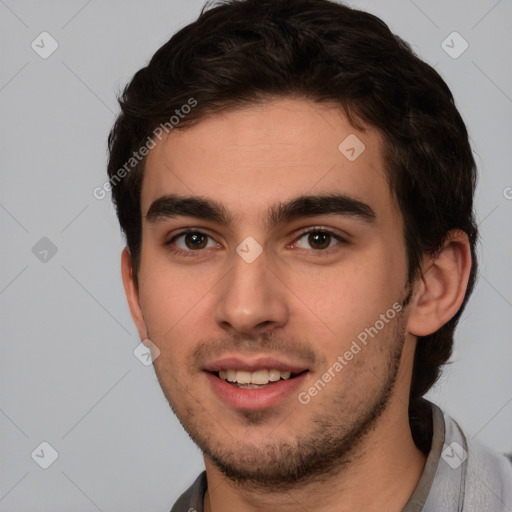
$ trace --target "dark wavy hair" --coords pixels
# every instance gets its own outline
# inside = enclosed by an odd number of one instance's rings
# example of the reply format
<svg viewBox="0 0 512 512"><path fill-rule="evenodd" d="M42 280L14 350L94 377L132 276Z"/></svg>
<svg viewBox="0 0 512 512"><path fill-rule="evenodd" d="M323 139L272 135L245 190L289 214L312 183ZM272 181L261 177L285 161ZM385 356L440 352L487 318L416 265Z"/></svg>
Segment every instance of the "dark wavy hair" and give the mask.
<svg viewBox="0 0 512 512"><path fill-rule="evenodd" d="M108 170L118 217L131 254L136 283L141 249L141 215L140 198L145 160L140 161L119 181L119 171L161 123L168 123L170 116L193 98L197 105L172 129L184 129L219 111L238 108L277 97L298 97L316 102L339 105L356 128L376 127L385 139L384 155L390 188L403 216L410 283L417 276L422 255L439 251L449 231L456 228L465 232L469 239L473 263L464 303L456 315L434 334L419 338L415 356L409 416L411 424L422 421L422 397L438 379L441 367L451 356L454 330L474 285L477 269L476 253L477 231L473 210L473 199L476 182L476 168L465 125L456 107L450 90L438 73L414 54L408 44L391 32L385 23L373 15L327 0L229 0L207 4L196 21L183 28L156 52L147 66L137 72L120 97L121 112L110 134ZM417 444L425 446L428 440L416 439Z"/></svg>

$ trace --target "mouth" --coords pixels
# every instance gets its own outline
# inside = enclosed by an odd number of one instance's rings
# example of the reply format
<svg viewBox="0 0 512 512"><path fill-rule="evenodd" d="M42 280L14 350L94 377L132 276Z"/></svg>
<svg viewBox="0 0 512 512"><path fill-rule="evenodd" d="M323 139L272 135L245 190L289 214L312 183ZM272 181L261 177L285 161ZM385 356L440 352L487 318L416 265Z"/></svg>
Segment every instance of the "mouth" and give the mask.
<svg viewBox="0 0 512 512"><path fill-rule="evenodd" d="M223 380L233 387L245 389L263 389L272 386L281 381L286 381L297 377L307 372L308 370L293 372L286 370L282 370L275 368L263 368L255 371L249 371L232 369L215 371L210 373Z"/></svg>
<svg viewBox="0 0 512 512"><path fill-rule="evenodd" d="M279 358L259 356L253 359L241 358L235 356L220 359L203 369L205 375L215 396L225 404L236 410L257 410L270 409L294 398L300 388L304 386L310 370L304 366Z"/></svg>

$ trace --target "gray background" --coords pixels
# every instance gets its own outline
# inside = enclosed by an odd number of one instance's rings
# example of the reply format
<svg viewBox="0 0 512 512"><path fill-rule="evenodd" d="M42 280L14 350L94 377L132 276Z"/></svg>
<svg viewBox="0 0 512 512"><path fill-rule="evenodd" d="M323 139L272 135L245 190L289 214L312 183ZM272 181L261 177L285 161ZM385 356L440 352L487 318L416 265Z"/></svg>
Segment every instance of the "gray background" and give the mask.
<svg viewBox="0 0 512 512"><path fill-rule="evenodd" d="M0 0L1 68L0 72L1 160L0 226L2 234L0 276L1 338L0 353L0 511L166 511L202 468L202 458L174 418L161 392L152 367L145 366L132 354L139 341L126 305L120 277L119 262L123 244L110 199L96 200L91 191L105 182L106 138L118 110L115 95L171 34L198 15L202 0L104 1L58 1ZM512 74L510 70L512 6L511 1L374 0L351 3L378 15L444 76L467 123L481 175L477 196L477 211L481 232L481 269L477 288L458 330L453 362L430 396L460 422L470 435L498 450L512 452L512 344L509 336L512 328L511 251L512 180L510 150L512 130ZM44 30L50 33L60 47L45 60L30 45ZM441 43L455 30L469 43L469 48L456 59L447 54ZM49 450L32 452L45 440L58 452L58 459L46 470L35 463L51 456ZM461 39L447 39L453 53L463 48ZM58 251L53 255L50 246L46 236Z"/></svg>

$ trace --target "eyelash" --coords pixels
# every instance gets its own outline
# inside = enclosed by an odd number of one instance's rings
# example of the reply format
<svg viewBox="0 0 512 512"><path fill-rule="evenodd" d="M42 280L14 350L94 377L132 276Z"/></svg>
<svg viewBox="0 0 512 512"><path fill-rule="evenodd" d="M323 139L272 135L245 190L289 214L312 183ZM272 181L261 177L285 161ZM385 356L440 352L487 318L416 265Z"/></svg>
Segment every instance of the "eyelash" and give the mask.
<svg viewBox="0 0 512 512"><path fill-rule="evenodd" d="M189 234L197 234L202 235L214 240L214 238L207 233L198 229L187 229L177 234L164 244L167 247L169 247L171 252L178 255L188 257L197 257L198 253L204 252L202 250L183 250L172 246L176 240Z"/></svg>
<svg viewBox="0 0 512 512"><path fill-rule="evenodd" d="M335 239L338 243L332 247L325 249L304 249L318 257L331 255L331 253L337 250L338 245L343 244L348 245L349 241L330 229L319 226L318 227L308 228L303 231L296 236L291 244L287 244L286 248L292 246L299 240L305 236L316 233L320 233L328 235ZM205 232L198 229L188 229L175 235L168 241L163 244L167 247L171 247L170 251L174 254L181 255L187 257L197 257L197 253L204 252L204 249L192 250L185 250L172 248L172 244L176 242L176 240L189 234L197 234L202 235L214 240L212 236Z"/></svg>
<svg viewBox="0 0 512 512"><path fill-rule="evenodd" d="M334 252L339 250L338 246L342 244L348 245L348 240L338 234L330 229L317 226L318 227L308 228L297 235L292 243L286 246L293 245L302 238L307 235L318 233L328 235L337 241L338 243L333 246L323 250L319 249L316 250L311 248L309 249L303 249L313 254L317 257L330 256Z"/></svg>

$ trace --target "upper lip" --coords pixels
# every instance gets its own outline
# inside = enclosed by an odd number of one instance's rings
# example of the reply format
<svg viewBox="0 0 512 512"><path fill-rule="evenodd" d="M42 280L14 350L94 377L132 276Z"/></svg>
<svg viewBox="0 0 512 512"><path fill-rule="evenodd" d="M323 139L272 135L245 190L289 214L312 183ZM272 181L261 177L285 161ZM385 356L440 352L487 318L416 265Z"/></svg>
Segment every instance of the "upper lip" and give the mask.
<svg viewBox="0 0 512 512"><path fill-rule="evenodd" d="M209 372L218 372L221 370L237 370L253 372L262 369L275 369L283 371L289 371L292 373L300 373L308 369L306 366L288 361L283 359L270 356L259 356L252 358L244 358L236 356L226 356L215 360L208 363L204 369Z"/></svg>

